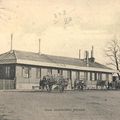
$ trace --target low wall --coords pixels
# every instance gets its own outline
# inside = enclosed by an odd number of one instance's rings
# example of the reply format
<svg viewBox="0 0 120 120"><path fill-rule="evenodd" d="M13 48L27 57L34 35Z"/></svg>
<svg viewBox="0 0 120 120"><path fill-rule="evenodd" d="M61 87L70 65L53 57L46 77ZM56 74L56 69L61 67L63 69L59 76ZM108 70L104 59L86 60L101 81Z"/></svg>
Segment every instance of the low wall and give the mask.
<svg viewBox="0 0 120 120"><path fill-rule="evenodd" d="M23 83L25 84L19 83L16 85L16 89L19 89L17 90L22 89L29 90L33 89L33 86L39 86L39 84L32 84L28 83L30 84L27 84Z"/></svg>

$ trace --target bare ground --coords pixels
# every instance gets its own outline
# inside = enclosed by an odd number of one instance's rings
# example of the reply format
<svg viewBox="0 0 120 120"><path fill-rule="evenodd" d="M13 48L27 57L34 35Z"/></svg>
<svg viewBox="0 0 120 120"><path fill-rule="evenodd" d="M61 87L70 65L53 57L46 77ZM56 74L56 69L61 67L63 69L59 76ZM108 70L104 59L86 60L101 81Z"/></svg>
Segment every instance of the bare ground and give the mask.
<svg viewBox="0 0 120 120"><path fill-rule="evenodd" d="M69 91L62 93L58 93L52 92L54 93L40 92L8 92L0 91L0 120L119 120L120 118L120 91L85 91L81 92L75 91Z"/></svg>

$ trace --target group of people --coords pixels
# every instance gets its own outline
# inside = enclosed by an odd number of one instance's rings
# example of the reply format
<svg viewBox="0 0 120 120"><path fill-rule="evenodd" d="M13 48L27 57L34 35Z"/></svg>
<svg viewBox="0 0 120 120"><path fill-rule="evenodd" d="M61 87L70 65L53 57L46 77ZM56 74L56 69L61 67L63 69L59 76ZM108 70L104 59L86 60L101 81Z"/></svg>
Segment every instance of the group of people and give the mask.
<svg viewBox="0 0 120 120"><path fill-rule="evenodd" d="M84 90L82 89L86 86L83 80L76 79L74 82L74 90Z"/></svg>
<svg viewBox="0 0 120 120"><path fill-rule="evenodd" d="M51 91L54 85L54 89L58 89L60 92L64 91L65 85L66 87L68 83L67 83L66 79L63 79L65 78L61 75L55 77L55 76L50 75L46 75L45 77L44 75L42 81L41 79L39 85L41 89L44 89L42 90L46 89L47 91Z"/></svg>
<svg viewBox="0 0 120 120"><path fill-rule="evenodd" d="M53 88L55 90L56 89L60 91L61 92L65 91L64 90L64 89L71 90L71 89L78 90L83 90L83 89L85 85L83 80L76 79L73 84L72 82L71 84L71 80L69 78L65 78L61 75L56 76L50 75L46 75L45 77L44 75L42 79L41 79L39 84L40 88L40 89L45 90L46 88L47 91L51 91Z"/></svg>
<svg viewBox="0 0 120 120"><path fill-rule="evenodd" d="M59 75L55 76L51 75L46 75L40 80L39 85L40 89L50 91L53 89L56 90L54 89L61 91L59 92L63 92L65 90L63 89L72 90L70 89L77 90L81 90L86 89L86 84L84 80L80 80L78 79L74 80L74 83L71 79L67 78L64 78L63 75ZM112 89L120 89L120 80L110 81L112 82L107 81L99 80L97 81L96 82L96 89L109 89L107 90Z"/></svg>

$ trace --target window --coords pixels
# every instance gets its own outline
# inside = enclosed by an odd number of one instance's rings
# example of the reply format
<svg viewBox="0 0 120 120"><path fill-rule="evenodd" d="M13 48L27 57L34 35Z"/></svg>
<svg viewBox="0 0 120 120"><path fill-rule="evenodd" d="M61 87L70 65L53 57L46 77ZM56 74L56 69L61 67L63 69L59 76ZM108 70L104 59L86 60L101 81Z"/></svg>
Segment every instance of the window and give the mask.
<svg viewBox="0 0 120 120"><path fill-rule="evenodd" d="M85 81L88 80L88 72L84 72L84 79Z"/></svg>
<svg viewBox="0 0 120 120"><path fill-rule="evenodd" d="M74 86L74 82L77 78L76 73L76 71L72 71L71 75L72 81L72 88Z"/></svg>
<svg viewBox="0 0 120 120"><path fill-rule="evenodd" d="M58 74L58 70L56 69L52 69L52 75L55 76Z"/></svg>
<svg viewBox="0 0 120 120"><path fill-rule="evenodd" d="M15 69L14 65L0 65L0 79L6 79L13 80L15 77Z"/></svg>
<svg viewBox="0 0 120 120"><path fill-rule="evenodd" d="M90 72L90 80L93 81L95 80L95 73L94 72Z"/></svg>
<svg viewBox="0 0 120 120"><path fill-rule="evenodd" d="M105 81L106 79L106 74L104 72L102 75L102 80Z"/></svg>
<svg viewBox="0 0 120 120"><path fill-rule="evenodd" d="M85 76L85 73L84 72L80 72L80 80L84 80Z"/></svg>
<svg viewBox="0 0 120 120"><path fill-rule="evenodd" d="M98 73L97 72L93 73L95 74L95 81L99 80L98 79Z"/></svg>
<svg viewBox="0 0 120 120"><path fill-rule="evenodd" d="M109 74L106 74L106 79L108 82L109 78Z"/></svg>
<svg viewBox="0 0 120 120"><path fill-rule="evenodd" d="M41 78L41 68L36 68L36 78Z"/></svg>
<svg viewBox="0 0 120 120"><path fill-rule="evenodd" d="M98 73L98 80L102 80L102 73Z"/></svg>
<svg viewBox="0 0 120 120"><path fill-rule="evenodd" d="M87 80L90 81L90 72L87 72Z"/></svg>
<svg viewBox="0 0 120 120"><path fill-rule="evenodd" d="M79 79L79 73L80 72L76 71L76 79Z"/></svg>
<svg viewBox="0 0 120 120"><path fill-rule="evenodd" d="M29 67L23 67L22 73L23 77L28 78L32 77L30 76L30 72L31 68Z"/></svg>
<svg viewBox="0 0 120 120"><path fill-rule="evenodd" d="M48 75L52 74L52 69L50 68L47 69L47 73Z"/></svg>
<svg viewBox="0 0 120 120"><path fill-rule="evenodd" d="M95 78L95 73L92 73L92 79L94 82Z"/></svg>
<svg viewBox="0 0 120 120"><path fill-rule="evenodd" d="M63 70L63 77L66 78L67 78L67 70Z"/></svg>
<svg viewBox="0 0 120 120"><path fill-rule="evenodd" d="M111 83L112 79L112 74L109 74L109 80Z"/></svg>
<svg viewBox="0 0 120 120"><path fill-rule="evenodd" d="M69 70L67 70L67 78L71 79L71 71Z"/></svg>
<svg viewBox="0 0 120 120"><path fill-rule="evenodd" d="M72 71L72 80L76 80L77 78L76 71Z"/></svg>
<svg viewBox="0 0 120 120"><path fill-rule="evenodd" d="M46 68L41 68L41 77L42 79L44 75L45 77L48 73L48 69Z"/></svg>
<svg viewBox="0 0 120 120"><path fill-rule="evenodd" d="M63 70L58 69L58 74L62 75L63 74Z"/></svg>
<svg viewBox="0 0 120 120"><path fill-rule="evenodd" d="M10 78L10 66L6 66L5 69L5 76L6 78Z"/></svg>

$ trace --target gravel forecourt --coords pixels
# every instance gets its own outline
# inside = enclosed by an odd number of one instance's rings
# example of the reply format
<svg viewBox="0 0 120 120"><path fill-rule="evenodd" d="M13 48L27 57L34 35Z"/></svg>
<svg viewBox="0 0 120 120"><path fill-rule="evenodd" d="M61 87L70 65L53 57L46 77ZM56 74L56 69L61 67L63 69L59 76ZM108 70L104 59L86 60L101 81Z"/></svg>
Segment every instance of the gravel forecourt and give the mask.
<svg viewBox="0 0 120 120"><path fill-rule="evenodd" d="M54 92L50 93L45 92L33 91L26 92L14 91L0 91L0 120L119 120L120 118L120 91L98 91L90 90L88 91L66 91L63 93Z"/></svg>

